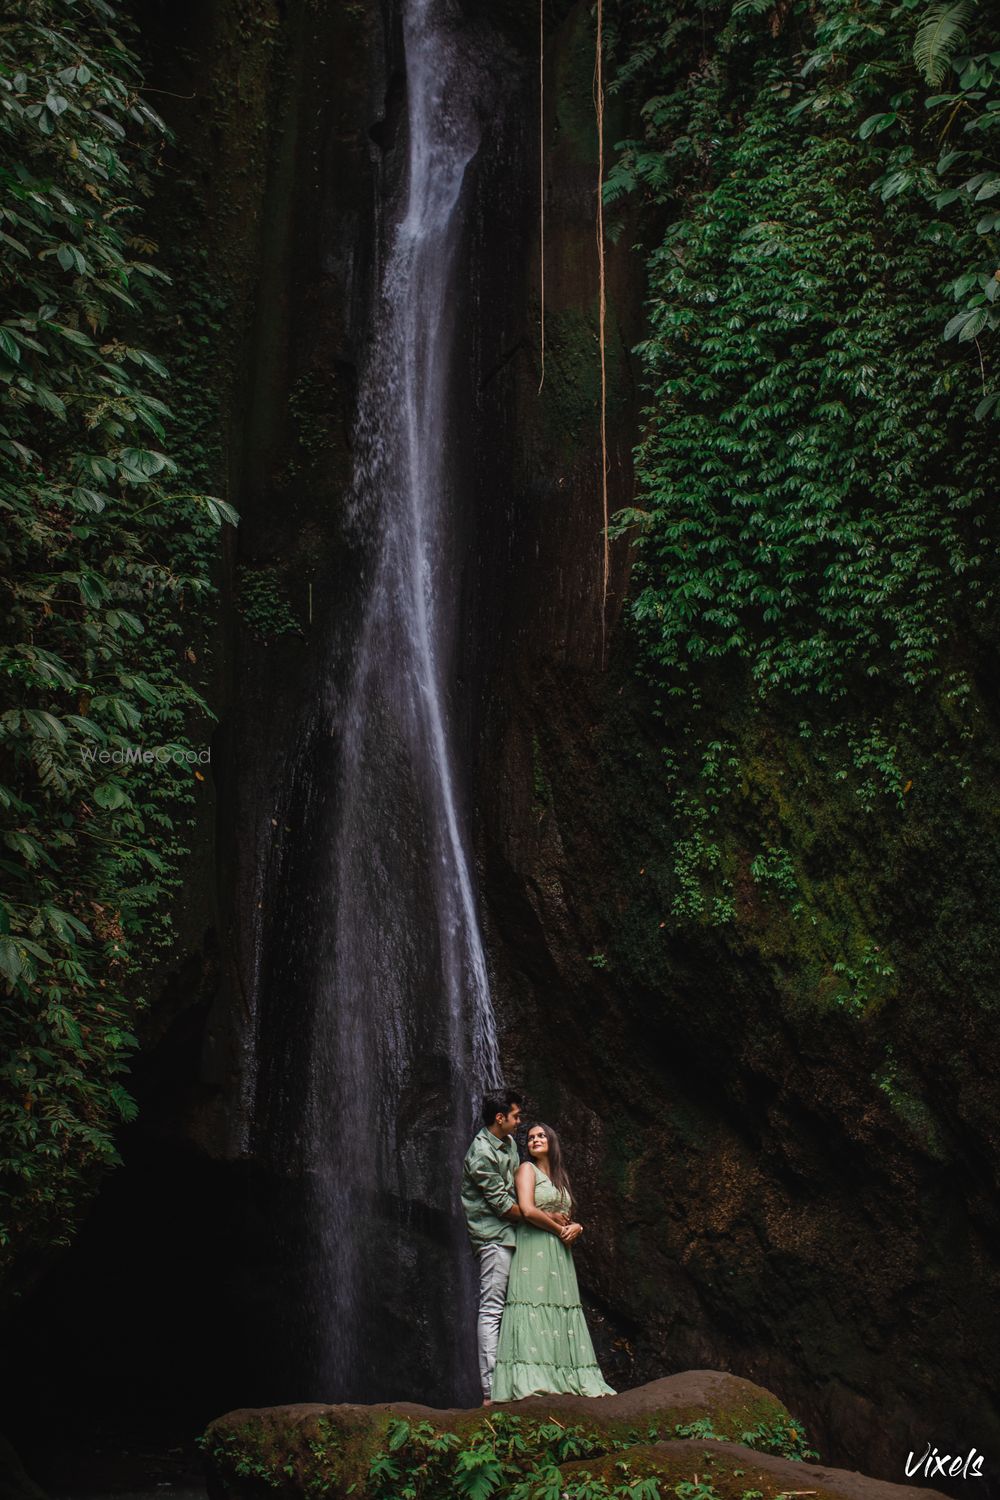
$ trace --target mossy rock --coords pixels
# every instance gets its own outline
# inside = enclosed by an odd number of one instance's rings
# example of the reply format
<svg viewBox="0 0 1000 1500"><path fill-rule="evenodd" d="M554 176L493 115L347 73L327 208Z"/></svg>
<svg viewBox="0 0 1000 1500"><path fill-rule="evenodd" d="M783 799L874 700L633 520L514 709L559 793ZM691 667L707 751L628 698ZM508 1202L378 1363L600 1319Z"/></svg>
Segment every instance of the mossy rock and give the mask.
<svg viewBox="0 0 1000 1500"><path fill-rule="evenodd" d="M328 1500L351 1496L356 1500L382 1492L369 1486L371 1460L390 1449L390 1435L401 1418L414 1426L425 1423L434 1435L454 1434L461 1446L492 1430L500 1413L516 1414L526 1429L552 1423L584 1430L589 1448L597 1455L610 1454L646 1437L675 1433L677 1427L702 1422L723 1438L738 1438L749 1431L787 1432L795 1422L781 1402L761 1387L723 1372L702 1370L679 1373L609 1398L566 1396L534 1397L485 1409L436 1409L409 1403L362 1405L301 1404L233 1411L211 1422L201 1441L212 1500L255 1500L259 1498L323 1496Z"/></svg>
<svg viewBox="0 0 1000 1500"><path fill-rule="evenodd" d="M608 1489L654 1477L665 1500L683 1484L694 1485L703 1492L709 1489L722 1500L743 1500L748 1494L763 1500L790 1500L791 1496L811 1500L902 1500L903 1495L945 1499L939 1491L873 1479L859 1473L796 1461L729 1442L687 1439L643 1444L601 1458L569 1462L560 1466L569 1500L573 1500L577 1487L595 1489L593 1481L603 1481Z"/></svg>

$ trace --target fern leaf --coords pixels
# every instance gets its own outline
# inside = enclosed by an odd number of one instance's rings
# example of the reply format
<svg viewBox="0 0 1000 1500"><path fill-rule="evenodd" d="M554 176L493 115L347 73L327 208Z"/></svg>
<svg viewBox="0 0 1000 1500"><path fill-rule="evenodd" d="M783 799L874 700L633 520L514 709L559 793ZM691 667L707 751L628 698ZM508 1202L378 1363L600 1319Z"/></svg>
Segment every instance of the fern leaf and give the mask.
<svg viewBox="0 0 1000 1500"><path fill-rule="evenodd" d="M615 77L608 86L608 93L619 92L644 71L655 60L657 48L654 42L646 42L636 47L618 70Z"/></svg>
<svg viewBox="0 0 1000 1500"><path fill-rule="evenodd" d="M972 8L970 0L958 0L951 4L946 2L930 6L919 25L913 47L914 61L928 84L935 87L943 81L952 56L965 39L967 26Z"/></svg>

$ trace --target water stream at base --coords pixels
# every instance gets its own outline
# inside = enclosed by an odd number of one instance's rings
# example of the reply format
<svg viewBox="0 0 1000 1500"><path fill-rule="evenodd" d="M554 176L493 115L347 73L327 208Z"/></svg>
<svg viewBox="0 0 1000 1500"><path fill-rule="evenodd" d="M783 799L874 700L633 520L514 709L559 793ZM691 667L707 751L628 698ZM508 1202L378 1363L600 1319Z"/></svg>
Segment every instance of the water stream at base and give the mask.
<svg viewBox="0 0 1000 1500"><path fill-rule="evenodd" d="M338 820L332 855L332 908L318 957L319 981L306 1114L316 1240L312 1311L319 1324L319 1393L323 1399L377 1399L421 1392L419 1378L392 1369L392 1351L422 1347L460 1383L474 1340L473 1288L457 1201L461 1159L475 1125L474 1108L483 1087L499 1078L497 1042L458 789L449 700L458 585L452 451L452 354L464 175L478 148L477 93L481 68L446 0L404 0L408 160L405 178L380 277L373 336L359 399L351 521L373 560L340 723Z"/></svg>

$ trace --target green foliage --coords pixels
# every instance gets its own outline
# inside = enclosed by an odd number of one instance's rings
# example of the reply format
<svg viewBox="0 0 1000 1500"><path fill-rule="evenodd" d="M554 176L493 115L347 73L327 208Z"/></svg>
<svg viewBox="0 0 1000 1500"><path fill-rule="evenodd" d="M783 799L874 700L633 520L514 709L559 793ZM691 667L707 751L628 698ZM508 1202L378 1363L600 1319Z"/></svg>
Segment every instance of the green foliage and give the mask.
<svg viewBox="0 0 1000 1500"><path fill-rule="evenodd" d="M741 1443L758 1451L774 1453L787 1459L796 1461L819 1460L820 1454L808 1445L808 1440L802 1425L792 1416L787 1420L781 1419L759 1423L754 1427L742 1432L739 1439Z"/></svg>
<svg viewBox="0 0 1000 1500"><path fill-rule="evenodd" d="M794 896L799 889L791 856L785 848L769 847L755 856L750 865L750 876L758 883L790 897Z"/></svg>
<svg viewBox="0 0 1000 1500"><path fill-rule="evenodd" d="M438 1432L428 1423L393 1422L389 1429L387 1449L376 1454L370 1464L368 1490L373 1500L443 1500L456 1495L468 1500L486 1500L494 1494L508 1496L513 1500L539 1500L550 1493L558 1500L560 1479L558 1465L571 1459L605 1451L597 1438L580 1427L566 1427L554 1422L527 1423L517 1416L498 1411L463 1443L454 1433Z"/></svg>
<svg viewBox="0 0 1000 1500"><path fill-rule="evenodd" d="M287 407L291 431L294 438L294 450L285 468L284 479L290 481L303 472L308 472L310 466L323 461L323 457L336 441L336 419L337 398L335 378L329 374L322 376L315 372L309 372L296 380L289 393Z"/></svg>
<svg viewBox="0 0 1000 1500"><path fill-rule="evenodd" d="M970 691L969 646L992 638L997 606L998 519L995 506L995 328L1000 322L999 218L989 202L1000 189L997 27L982 7L845 0L775 6L768 0L655 0L642 7L611 5L607 31L619 90L632 99L642 131L621 144L604 192L610 211L626 196L640 200L647 243L648 335L638 347L647 395L633 504L616 516L612 534L633 538L637 551L630 615L633 655L666 729L665 776L673 811L672 923L723 923L734 917L733 884L744 850L732 838L742 819L751 879L804 913L802 872L782 827L745 829L756 813L739 807L749 772L734 752L713 767L722 716L736 712L798 718L816 768L854 791L859 819L906 805L902 752L930 702L956 701L958 736ZM877 993L854 964L847 1003L866 1009ZM947 92L927 98L927 86L951 79Z"/></svg>
<svg viewBox="0 0 1000 1500"><path fill-rule="evenodd" d="M581 1475L560 1492L545 1497L545 1500L666 1500L669 1492L653 1475L643 1478L633 1477L628 1462L622 1461L615 1465L616 1481L609 1485L603 1478ZM530 1500L542 1500L541 1496L532 1496ZM683 1486L676 1486L677 1494Z"/></svg>
<svg viewBox="0 0 1000 1500"><path fill-rule="evenodd" d="M819 1459L818 1453L809 1447L807 1438L801 1423L790 1416L773 1418L768 1421L761 1420L752 1428L744 1430L739 1437L738 1442L757 1451L773 1453L791 1460ZM679 1438L733 1441L730 1437L716 1431L711 1418L701 1418L688 1423L676 1424L673 1435Z"/></svg>
<svg viewBox="0 0 1000 1500"><path fill-rule="evenodd" d="M566 1427L556 1421L528 1422L518 1416L499 1411L490 1415L484 1426L462 1442L455 1434L437 1432L429 1423L411 1424L402 1420L391 1423L386 1449L374 1455L368 1471L370 1500L447 1500L456 1495L471 1500L486 1500L495 1495L506 1500L559 1500L567 1493L575 1500L595 1500L599 1497L629 1497L633 1500L661 1494L654 1480L632 1478L625 1461L616 1466L621 1479L610 1487L602 1481L582 1477L567 1484L558 1466L574 1460L625 1451L639 1442L676 1437L718 1437L709 1418L661 1431L654 1423L646 1433L630 1432L612 1441L579 1425ZM799 1424L792 1419L762 1422L741 1436L740 1441L760 1451L775 1452L790 1458L815 1457ZM711 1484L703 1496L688 1486L676 1487L677 1500L712 1500Z"/></svg>
<svg viewBox="0 0 1000 1500"><path fill-rule="evenodd" d="M721 1440L720 1435L716 1430L712 1418L707 1417L696 1419L690 1422L676 1424L673 1431L675 1437L687 1439Z"/></svg>
<svg viewBox="0 0 1000 1500"><path fill-rule="evenodd" d="M153 317L156 285L166 280L137 218L150 167L166 127L142 98L129 21L105 0L13 0L0 29L0 502L4 515L5 596L0 651L8 707L0 719L0 797L5 895L0 903L0 969L8 995L0 1021L0 1267L25 1253L68 1241L81 1201L116 1155L112 1128L136 1112L123 1080L136 1040L134 1023L145 1002L138 985L139 941L147 965L167 939L166 910L186 843L180 819L204 756L190 741L188 723L207 709L189 679L194 653L182 610L210 593L206 567L220 521L236 519L227 503L188 487L167 447L171 412L159 394L168 373L133 333Z"/></svg>
<svg viewBox="0 0 1000 1500"><path fill-rule="evenodd" d="M697 1477L691 1481L682 1481L673 1488L678 1500L719 1500L719 1495L709 1475L704 1477Z"/></svg>
<svg viewBox="0 0 1000 1500"><path fill-rule="evenodd" d="M814 45L800 76L816 81L791 108L790 116L844 117L855 125L862 107L879 106L856 127L860 141L878 136L870 191L886 203L905 197L951 256L950 279L938 287L961 306L943 326L944 338L976 345L976 358L966 357L966 380L981 397L974 413L978 421L996 412L1000 391L987 378L987 360L996 354L978 341L1000 327L999 215L988 202L1000 191L1000 33L985 9L959 3L924 6L923 0L906 0L892 9L889 26L882 26L870 4L863 18L837 5L817 25ZM941 86L951 80L950 89L928 97L923 85Z"/></svg>
<svg viewBox="0 0 1000 1500"><path fill-rule="evenodd" d="M723 800L732 793L732 776L739 764L730 743L713 741L687 751L694 763L691 767L693 785L685 779L684 758L668 747L663 751L663 761L671 791L672 810L679 833L673 845L674 894L671 907L673 917L695 921L704 917L719 925L733 917L732 878L732 859L725 859L723 849L715 832Z"/></svg>
<svg viewBox="0 0 1000 1500"><path fill-rule="evenodd" d="M844 960L839 960L833 964L834 973L841 977L842 987L835 996L836 1003L857 1014L864 1015L888 992L888 983L895 974L894 968L881 957L878 945L868 941L861 952L856 969Z"/></svg>
<svg viewBox="0 0 1000 1500"><path fill-rule="evenodd" d="M890 1043L884 1049L883 1069L872 1074L872 1080L885 1097L894 1113L908 1128L914 1138L932 1159L940 1162L950 1160L950 1153L938 1123L921 1096L922 1086L920 1079L902 1068Z"/></svg>
<svg viewBox="0 0 1000 1500"><path fill-rule="evenodd" d="M545 769L544 759L537 735L532 735L532 778L533 798L539 822L546 811L551 806L553 801L551 784Z"/></svg>
<svg viewBox="0 0 1000 1500"><path fill-rule="evenodd" d="M333 1493L343 1449L339 1436L329 1419L319 1416L315 1428L316 1436L297 1435L299 1441L285 1451L275 1452L252 1421L240 1430L200 1436L194 1439L204 1455L223 1467L228 1477L234 1480L249 1480L266 1492L270 1490L282 1494L320 1498Z"/></svg>
<svg viewBox="0 0 1000 1500"><path fill-rule="evenodd" d="M301 634L301 628L279 583L274 567L254 568L243 566L239 570L238 609L250 629L262 640L273 639L283 634Z"/></svg>
<svg viewBox="0 0 1000 1500"><path fill-rule="evenodd" d="M652 1420L644 1431L631 1430L614 1437L579 1424L565 1426L554 1418L532 1420L504 1410L493 1410L475 1427L460 1434L437 1428L430 1422L391 1417L380 1448L365 1459L352 1442L345 1451L327 1418L319 1418L317 1438L307 1424L296 1423L281 1435L255 1421L198 1438L216 1476L226 1482L246 1477L283 1494L319 1496L337 1491L377 1500L547 1500L641 1500L667 1493L661 1484L630 1472L628 1451L637 1445L682 1437L734 1438L732 1431L717 1435L709 1418L668 1428ZM790 1458L815 1457L795 1419L779 1418L759 1423L738 1439L759 1451L778 1452ZM615 1480L610 1483L584 1472L567 1481L559 1467L571 1461L601 1458L621 1454L614 1464ZM716 1500L710 1476L705 1477L703 1490L696 1492L686 1481L673 1490L679 1500ZM760 1500L759 1492L748 1490L742 1500ZM710 1465L715 1456L704 1452L700 1460Z"/></svg>
<svg viewBox="0 0 1000 1500"><path fill-rule="evenodd" d="M756 689L844 696L855 676L893 675L916 687L938 665L942 647L954 641L956 610L983 608L994 584L991 566L998 539L984 464L969 462L976 449L962 387L944 379L937 331L944 303L916 301L898 278L897 260L909 242L912 273L925 286L948 275L950 258L903 203L880 212L858 181L861 149L847 137L814 138L792 130L780 104L767 95L758 103L754 125L731 147L731 171L713 191L701 217L675 221L652 259L655 301L643 359L654 396L640 453L640 503L620 516L618 529L638 527L640 589L632 607L646 653L661 673L681 674L702 661L735 654L748 661Z"/></svg>

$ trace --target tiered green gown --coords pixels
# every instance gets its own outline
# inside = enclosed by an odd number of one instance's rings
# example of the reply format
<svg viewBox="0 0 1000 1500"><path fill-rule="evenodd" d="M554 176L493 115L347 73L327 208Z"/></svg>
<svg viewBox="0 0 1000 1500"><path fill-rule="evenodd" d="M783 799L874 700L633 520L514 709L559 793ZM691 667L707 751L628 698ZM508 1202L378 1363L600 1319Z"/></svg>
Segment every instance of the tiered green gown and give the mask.
<svg viewBox="0 0 1000 1500"><path fill-rule="evenodd" d="M516 1244L500 1332L491 1394L494 1401L512 1401L534 1394L567 1393L594 1396L616 1394L602 1377L580 1302L572 1252L553 1232L520 1221L516 1227ZM570 1211L568 1199L533 1162L535 1174L535 1206L549 1213Z"/></svg>

